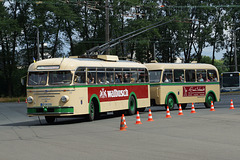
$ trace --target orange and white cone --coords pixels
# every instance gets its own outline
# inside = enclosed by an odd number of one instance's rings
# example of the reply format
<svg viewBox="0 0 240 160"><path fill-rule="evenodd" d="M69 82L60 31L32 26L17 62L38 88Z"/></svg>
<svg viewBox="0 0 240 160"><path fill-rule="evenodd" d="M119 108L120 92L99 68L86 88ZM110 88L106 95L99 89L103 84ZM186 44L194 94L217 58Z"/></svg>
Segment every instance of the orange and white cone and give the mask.
<svg viewBox="0 0 240 160"><path fill-rule="evenodd" d="M126 131L125 124L124 123L123 114L121 117L120 127L120 131Z"/></svg>
<svg viewBox="0 0 240 160"><path fill-rule="evenodd" d="M26 97L25 103L27 103L27 99Z"/></svg>
<svg viewBox="0 0 240 160"><path fill-rule="evenodd" d="M20 99L18 97L18 103L20 103Z"/></svg>
<svg viewBox="0 0 240 160"><path fill-rule="evenodd" d="M211 101L211 106L210 111L215 111L213 103L213 101Z"/></svg>
<svg viewBox="0 0 240 160"><path fill-rule="evenodd" d="M142 124L140 118L139 111L137 111L136 123L134 124Z"/></svg>
<svg viewBox="0 0 240 160"><path fill-rule="evenodd" d="M184 115L182 111L182 108L180 103L179 106L179 111L178 115Z"/></svg>
<svg viewBox="0 0 240 160"><path fill-rule="evenodd" d="M124 122L125 128L128 128L126 124L126 122L124 114L122 114Z"/></svg>
<svg viewBox="0 0 240 160"><path fill-rule="evenodd" d="M154 121L152 117L151 109L149 109L148 120L146 121Z"/></svg>
<svg viewBox="0 0 240 160"><path fill-rule="evenodd" d="M192 102L191 112L189 113L196 113L195 108L193 103Z"/></svg>
<svg viewBox="0 0 240 160"><path fill-rule="evenodd" d="M228 109L232 110L230 109L235 109L233 104L233 100L231 98L230 108Z"/></svg>
<svg viewBox="0 0 240 160"><path fill-rule="evenodd" d="M166 117L164 118L172 118L170 114L169 107L167 105Z"/></svg>

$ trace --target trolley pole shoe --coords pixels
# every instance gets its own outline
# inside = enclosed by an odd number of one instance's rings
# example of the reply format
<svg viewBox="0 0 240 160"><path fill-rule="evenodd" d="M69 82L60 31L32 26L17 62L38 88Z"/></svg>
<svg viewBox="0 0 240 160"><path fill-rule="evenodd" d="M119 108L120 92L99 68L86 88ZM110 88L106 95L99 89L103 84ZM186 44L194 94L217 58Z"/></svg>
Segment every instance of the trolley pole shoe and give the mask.
<svg viewBox="0 0 240 160"><path fill-rule="evenodd" d="M125 124L124 123L123 114L121 117L120 127L120 131L126 131Z"/></svg>
<svg viewBox="0 0 240 160"><path fill-rule="evenodd" d="M170 114L169 107L167 105L166 117L164 118L172 118Z"/></svg>
<svg viewBox="0 0 240 160"><path fill-rule="evenodd" d="M211 106L210 111L215 111L213 103L213 101L211 101Z"/></svg>
<svg viewBox="0 0 240 160"><path fill-rule="evenodd" d="M235 109L233 104L233 100L231 98L230 109L229 107L230 110Z"/></svg>
<svg viewBox="0 0 240 160"><path fill-rule="evenodd" d="M179 106L179 111L178 115L184 115L182 111L182 108L180 103Z"/></svg>
<svg viewBox="0 0 240 160"><path fill-rule="evenodd" d="M149 109L148 120L146 121L154 121L152 117L151 109Z"/></svg>
<svg viewBox="0 0 240 160"><path fill-rule="evenodd" d="M192 103L191 112L189 113L196 113L194 105L194 103Z"/></svg>
<svg viewBox="0 0 240 160"><path fill-rule="evenodd" d="M126 122L124 114L122 114L124 122L125 128L128 128L126 124Z"/></svg>
<svg viewBox="0 0 240 160"><path fill-rule="evenodd" d="M140 118L139 111L137 111L136 123L134 124L142 124Z"/></svg>

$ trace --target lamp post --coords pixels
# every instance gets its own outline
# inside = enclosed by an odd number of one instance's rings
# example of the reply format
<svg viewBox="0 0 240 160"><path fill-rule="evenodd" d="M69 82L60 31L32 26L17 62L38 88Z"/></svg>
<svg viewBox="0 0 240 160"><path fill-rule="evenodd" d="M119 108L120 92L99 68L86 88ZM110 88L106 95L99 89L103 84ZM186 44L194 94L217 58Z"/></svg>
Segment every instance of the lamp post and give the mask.
<svg viewBox="0 0 240 160"><path fill-rule="evenodd" d="M238 71L237 62L237 53L236 40L236 31L240 29L240 28L236 28L238 29L233 30L234 34L234 51L235 65L235 71Z"/></svg>

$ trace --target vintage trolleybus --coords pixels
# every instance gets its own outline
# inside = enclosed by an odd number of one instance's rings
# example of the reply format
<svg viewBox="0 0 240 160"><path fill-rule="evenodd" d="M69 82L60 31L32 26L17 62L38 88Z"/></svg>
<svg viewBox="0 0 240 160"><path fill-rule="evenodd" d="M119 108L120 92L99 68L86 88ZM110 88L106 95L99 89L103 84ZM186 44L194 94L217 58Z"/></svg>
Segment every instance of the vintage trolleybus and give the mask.
<svg viewBox="0 0 240 160"><path fill-rule="evenodd" d="M28 116L45 116L46 121L50 123L54 122L56 117L64 116L87 115L90 120L93 120L102 112L126 110L130 114L134 114L138 110L143 110L150 105L150 93L148 71L144 65L136 62L118 60L118 56L103 55L99 55L97 59L83 58L56 58L39 61L30 65L28 70L27 87L27 112Z"/></svg>
<svg viewBox="0 0 240 160"><path fill-rule="evenodd" d="M207 108L209 108L211 104L211 101L215 102L220 100L220 91L218 70L213 65L207 64L189 63L191 64L177 63L149 63L144 65L148 68L150 75L150 87L151 103L155 105L162 105L169 106L170 109L173 109L175 104L181 104L182 108L185 109L188 103L204 103Z"/></svg>

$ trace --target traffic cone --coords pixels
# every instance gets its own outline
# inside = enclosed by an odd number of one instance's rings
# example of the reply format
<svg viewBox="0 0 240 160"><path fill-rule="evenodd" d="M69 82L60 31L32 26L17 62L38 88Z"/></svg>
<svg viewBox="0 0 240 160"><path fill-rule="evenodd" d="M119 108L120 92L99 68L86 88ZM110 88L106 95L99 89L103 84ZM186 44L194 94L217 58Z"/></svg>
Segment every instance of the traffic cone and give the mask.
<svg viewBox="0 0 240 160"><path fill-rule="evenodd" d="M151 109L149 109L148 120L146 121L154 121L152 117Z"/></svg>
<svg viewBox="0 0 240 160"><path fill-rule="evenodd" d="M25 103L27 103L27 99L26 97Z"/></svg>
<svg viewBox="0 0 240 160"><path fill-rule="evenodd" d="M228 109L232 110L230 109L235 109L233 103L232 99L231 98L230 108Z"/></svg>
<svg viewBox="0 0 240 160"><path fill-rule="evenodd" d="M122 114L124 122L125 128L128 128L126 124L126 122L124 114Z"/></svg>
<svg viewBox="0 0 240 160"><path fill-rule="evenodd" d="M136 123L134 124L142 124L140 118L139 111L137 111Z"/></svg>
<svg viewBox="0 0 240 160"><path fill-rule="evenodd" d="M125 124L124 123L123 114L121 117L120 127L120 131L126 131Z"/></svg>
<svg viewBox="0 0 240 160"><path fill-rule="evenodd" d="M210 111L215 111L213 103L213 101L211 101L211 106Z"/></svg>
<svg viewBox="0 0 240 160"><path fill-rule="evenodd" d="M167 105L166 117L164 118L172 118L170 114L169 107Z"/></svg>
<svg viewBox="0 0 240 160"><path fill-rule="evenodd" d="M184 115L182 111L182 108L180 103L179 106L179 111L178 115Z"/></svg>
<svg viewBox="0 0 240 160"><path fill-rule="evenodd" d="M18 103L20 103L20 99L18 97Z"/></svg>
<svg viewBox="0 0 240 160"><path fill-rule="evenodd" d="M196 113L195 108L193 103L192 102L191 112L189 113Z"/></svg>

